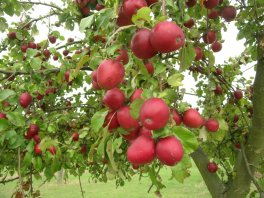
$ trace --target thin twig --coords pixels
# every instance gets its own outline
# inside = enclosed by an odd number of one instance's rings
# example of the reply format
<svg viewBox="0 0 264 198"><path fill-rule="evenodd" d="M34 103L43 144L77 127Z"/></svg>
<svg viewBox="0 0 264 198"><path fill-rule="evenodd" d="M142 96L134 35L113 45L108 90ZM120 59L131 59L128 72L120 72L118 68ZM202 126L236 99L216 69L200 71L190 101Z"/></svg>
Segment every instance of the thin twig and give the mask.
<svg viewBox="0 0 264 198"><path fill-rule="evenodd" d="M19 1L19 3L24 4L29 4L38 5L42 5L54 8L59 10L63 12L63 11L64 10L59 7L55 5L47 4L49 3L39 2L25 1Z"/></svg>
<svg viewBox="0 0 264 198"><path fill-rule="evenodd" d="M84 192L82 186L80 172L78 175L79 184L82 195L82 198L84 198Z"/></svg>
<svg viewBox="0 0 264 198"><path fill-rule="evenodd" d="M76 41L69 43L66 44L58 47L55 49L57 50L70 46L76 44L82 43L83 42L81 39L80 41Z"/></svg>
<svg viewBox="0 0 264 198"><path fill-rule="evenodd" d="M30 21L24 25L23 24L22 29L26 28L26 27L34 22L36 22L46 18L54 15L58 15L58 13L57 12L53 12L51 13L50 13L41 17L34 19Z"/></svg>

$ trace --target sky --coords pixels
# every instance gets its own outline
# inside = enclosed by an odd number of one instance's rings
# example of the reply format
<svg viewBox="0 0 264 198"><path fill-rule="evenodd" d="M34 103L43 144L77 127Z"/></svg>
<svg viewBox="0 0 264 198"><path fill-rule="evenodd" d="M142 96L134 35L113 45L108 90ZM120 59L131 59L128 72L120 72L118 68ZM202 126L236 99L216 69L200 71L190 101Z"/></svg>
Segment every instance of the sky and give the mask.
<svg viewBox="0 0 264 198"><path fill-rule="evenodd" d="M233 22L232 22L227 25L227 31L222 33L222 38L224 39L224 43L222 45L222 50L215 54L216 64L221 64L228 60L231 57L239 56L244 50L243 40L238 41L236 38L238 31ZM68 37L72 37L76 40L81 40L84 36L84 34L80 33L76 25L76 29L72 32L66 30L61 27L56 29L64 34L66 41ZM36 38L36 42L40 41L47 38L48 32L48 28L44 27L46 26L39 21L38 26L39 30L41 30L39 35ZM185 89L186 87L186 92L193 93L195 82L193 78L186 76L183 82ZM41 15L45 15L50 11L49 7L39 5L35 7L36 11L32 15L33 18L37 18ZM191 103L194 106L196 106L197 97L190 95L185 95L184 100ZM248 78L255 75L253 68L244 73L244 77ZM19 17L10 17L6 16L10 24L13 21L19 21ZM7 32L0 34L0 41L6 37ZM51 0L42 0L41 2L49 3L54 2ZM51 17L50 19L51 23L56 21L56 17ZM242 68L243 71L252 66L245 66L245 68ZM56 4L62 6L60 1L57 1ZM57 45L62 45L58 43ZM73 34L74 31L74 36Z"/></svg>

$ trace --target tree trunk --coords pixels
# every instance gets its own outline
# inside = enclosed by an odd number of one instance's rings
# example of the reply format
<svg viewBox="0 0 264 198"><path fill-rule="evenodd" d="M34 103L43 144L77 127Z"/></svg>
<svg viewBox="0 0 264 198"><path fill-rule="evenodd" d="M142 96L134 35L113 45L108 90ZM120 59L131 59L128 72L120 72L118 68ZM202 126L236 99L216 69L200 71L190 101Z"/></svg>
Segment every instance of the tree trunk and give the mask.
<svg viewBox="0 0 264 198"><path fill-rule="evenodd" d="M62 184L63 182L63 180L64 172L62 168L57 174L57 184Z"/></svg>

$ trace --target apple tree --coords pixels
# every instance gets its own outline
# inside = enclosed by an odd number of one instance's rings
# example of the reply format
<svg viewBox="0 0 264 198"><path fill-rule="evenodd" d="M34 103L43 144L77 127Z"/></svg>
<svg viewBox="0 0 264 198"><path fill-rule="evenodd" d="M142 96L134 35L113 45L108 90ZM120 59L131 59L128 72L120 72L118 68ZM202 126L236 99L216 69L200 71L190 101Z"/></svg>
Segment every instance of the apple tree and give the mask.
<svg viewBox="0 0 264 198"><path fill-rule="evenodd" d="M90 173L93 180L104 182L115 179L117 186L122 186L135 174L149 177L152 184L149 189L153 189L159 197L161 189L165 188L159 173L162 168L166 166L171 170L171 178L182 183L189 177L192 159L199 170L212 197L264 197L264 66L263 52L264 48L264 4L263 0L138 0L74 0L62 0L55 3L37 1L1 0L0 5L0 31L5 35L0 44L0 167L1 185L17 179L16 197L40 197L40 192L32 186L33 178L49 182L60 169L65 169L65 179L69 174L79 177L86 171ZM239 56L230 58L223 64L215 64L215 53L220 51L225 42L222 32L226 30L230 21L234 21L239 32L236 38L245 40L245 50ZM246 65L252 65L255 69L255 79L249 79L242 74ZM186 79L196 83L192 93L186 92ZM197 106L184 98L188 93L197 97ZM39 15L38 11L40 7L48 9L48 13ZM45 38L37 36L46 31ZM65 39L65 31L72 36Z"/></svg>

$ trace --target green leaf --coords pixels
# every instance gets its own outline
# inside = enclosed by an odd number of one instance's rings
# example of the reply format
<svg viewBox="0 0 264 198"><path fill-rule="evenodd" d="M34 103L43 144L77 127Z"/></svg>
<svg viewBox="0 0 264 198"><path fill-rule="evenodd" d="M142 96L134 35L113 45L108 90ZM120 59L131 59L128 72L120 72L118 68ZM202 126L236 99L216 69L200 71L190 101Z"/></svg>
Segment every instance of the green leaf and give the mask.
<svg viewBox="0 0 264 198"><path fill-rule="evenodd" d="M41 171L43 166L42 160L40 156L38 156L33 159L33 164L34 168L38 171Z"/></svg>
<svg viewBox="0 0 264 198"><path fill-rule="evenodd" d="M113 142L112 137L107 143L107 145L106 152L109 159L110 163L112 167L115 172L118 172L118 169L114 160L114 155L113 157L114 152L113 147Z"/></svg>
<svg viewBox="0 0 264 198"><path fill-rule="evenodd" d="M0 132L3 132L4 131L9 127L8 120L4 119L0 119Z"/></svg>
<svg viewBox="0 0 264 198"><path fill-rule="evenodd" d="M182 83L182 82L184 78L184 75L180 73L176 73L172 75L168 78L168 84L172 86L172 87L176 87L184 85Z"/></svg>
<svg viewBox="0 0 264 198"><path fill-rule="evenodd" d="M198 147L198 142L196 137L195 134L186 128L179 126L174 126L172 129L173 133L179 138L184 148L184 150L185 154L189 154L196 150Z"/></svg>
<svg viewBox="0 0 264 198"><path fill-rule="evenodd" d="M89 56L87 55L83 56L82 56L80 60L77 64L77 66L75 70L75 77L86 62L87 63L89 59Z"/></svg>
<svg viewBox="0 0 264 198"><path fill-rule="evenodd" d="M103 126L105 118L108 112L108 110L106 109L101 109L100 111L96 112L93 116L91 120L91 128L96 132L98 132L101 127Z"/></svg>
<svg viewBox="0 0 264 198"><path fill-rule="evenodd" d="M181 63L181 65L180 70L183 71L187 69L191 66L192 61L194 61L196 54L195 50L192 44L189 43L187 44L182 48L181 49L179 53L179 56L178 56Z"/></svg>
<svg viewBox="0 0 264 198"><path fill-rule="evenodd" d="M94 17L95 19L94 15L94 14L87 17L82 19L80 23L80 31L83 32L84 32L86 28L90 28L93 22L94 22Z"/></svg>
<svg viewBox="0 0 264 198"><path fill-rule="evenodd" d="M0 18L0 25L1 23L0 28L0 32L4 32L8 27L8 24L5 18L1 17Z"/></svg>
<svg viewBox="0 0 264 198"><path fill-rule="evenodd" d="M26 121L25 117L19 112L8 112L7 115L8 120L14 125L20 127L25 125L25 121Z"/></svg>
<svg viewBox="0 0 264 198"><path fill-rule="evenodd" d="M159 138L165 137L171 134L171 130L166 126L163 128L158 130L154 130L153 133L153 137L154 139Z"/></svg>
<svg viewBox="0 0 264 198"><path fill-rule="evenodd" d="M171 168L172 173L171 178L172 180L173 178L176 179L178 182L183 183L184 181L184 179L190 176L190 171L188 169L192 167L192 164L189 156L185 154L180 162Z"/></svg>
<svg viewBox="0 0 264 198"><path fill-rule="evenodd" d="M134 100L130 106L130 112L131 116L135 119L138 119L139 117L140 109L142 105L144 102L144 100L140 98L135 100Z"/></svg>
<svg viewBox="0 0 264 198"><path fill-rule="evenodd" d="M146 21L150 23L151 21L151 9L148 7L142 7L142 8L138 10L136 14L132 16L132 22L137 25L143 25L144 23L144 21Z"/></svg>
<svg viewBox="0 0 264 198"><path fill-rule="evenodd" d="M173 0L166 0L166 4L169 6L174 7L174 3Z"/></svg>
<svg viewBox="0 0 264 198"><path fill-rule="evenodd" d="M30 65L33 69L38 70L41 68L42 60L38 57L33 58L30 62Z"/></svg>
<svg viewBox="0 0 264 198"><path fill-rule="evenodd" d="M159 178L160 178L158 174L157 174L155 170L155 166L153 165L149 170L149 172L148 173L153 185L157 187L157 190L159 190L165 187L166 186L162 184L160 180L159 182Z"/></svg>
<svg viewBox="0 0 264 198"><path fill-rule="evenodd" d="M0 102L4 101L5 100L11 96L15 95L16 94L13 90L7 89L3 89L5 90L1 90L0 93Z"/></svg>
<svg viewBox="0 0 264 198"><path fill-rule="evenodd" d="M37 49L34 49L28 48L26 52L26 56L27 58L31 58L35 56L37 53Z"/></svg>
<svg viewBox="0 0 264 198"><path fill-rule="evenodd" d="M29 166L31 163L31 159L32 161L33 154L29 152L26 152L25 156L24 157L22 162L23 166Z"/></svg>

